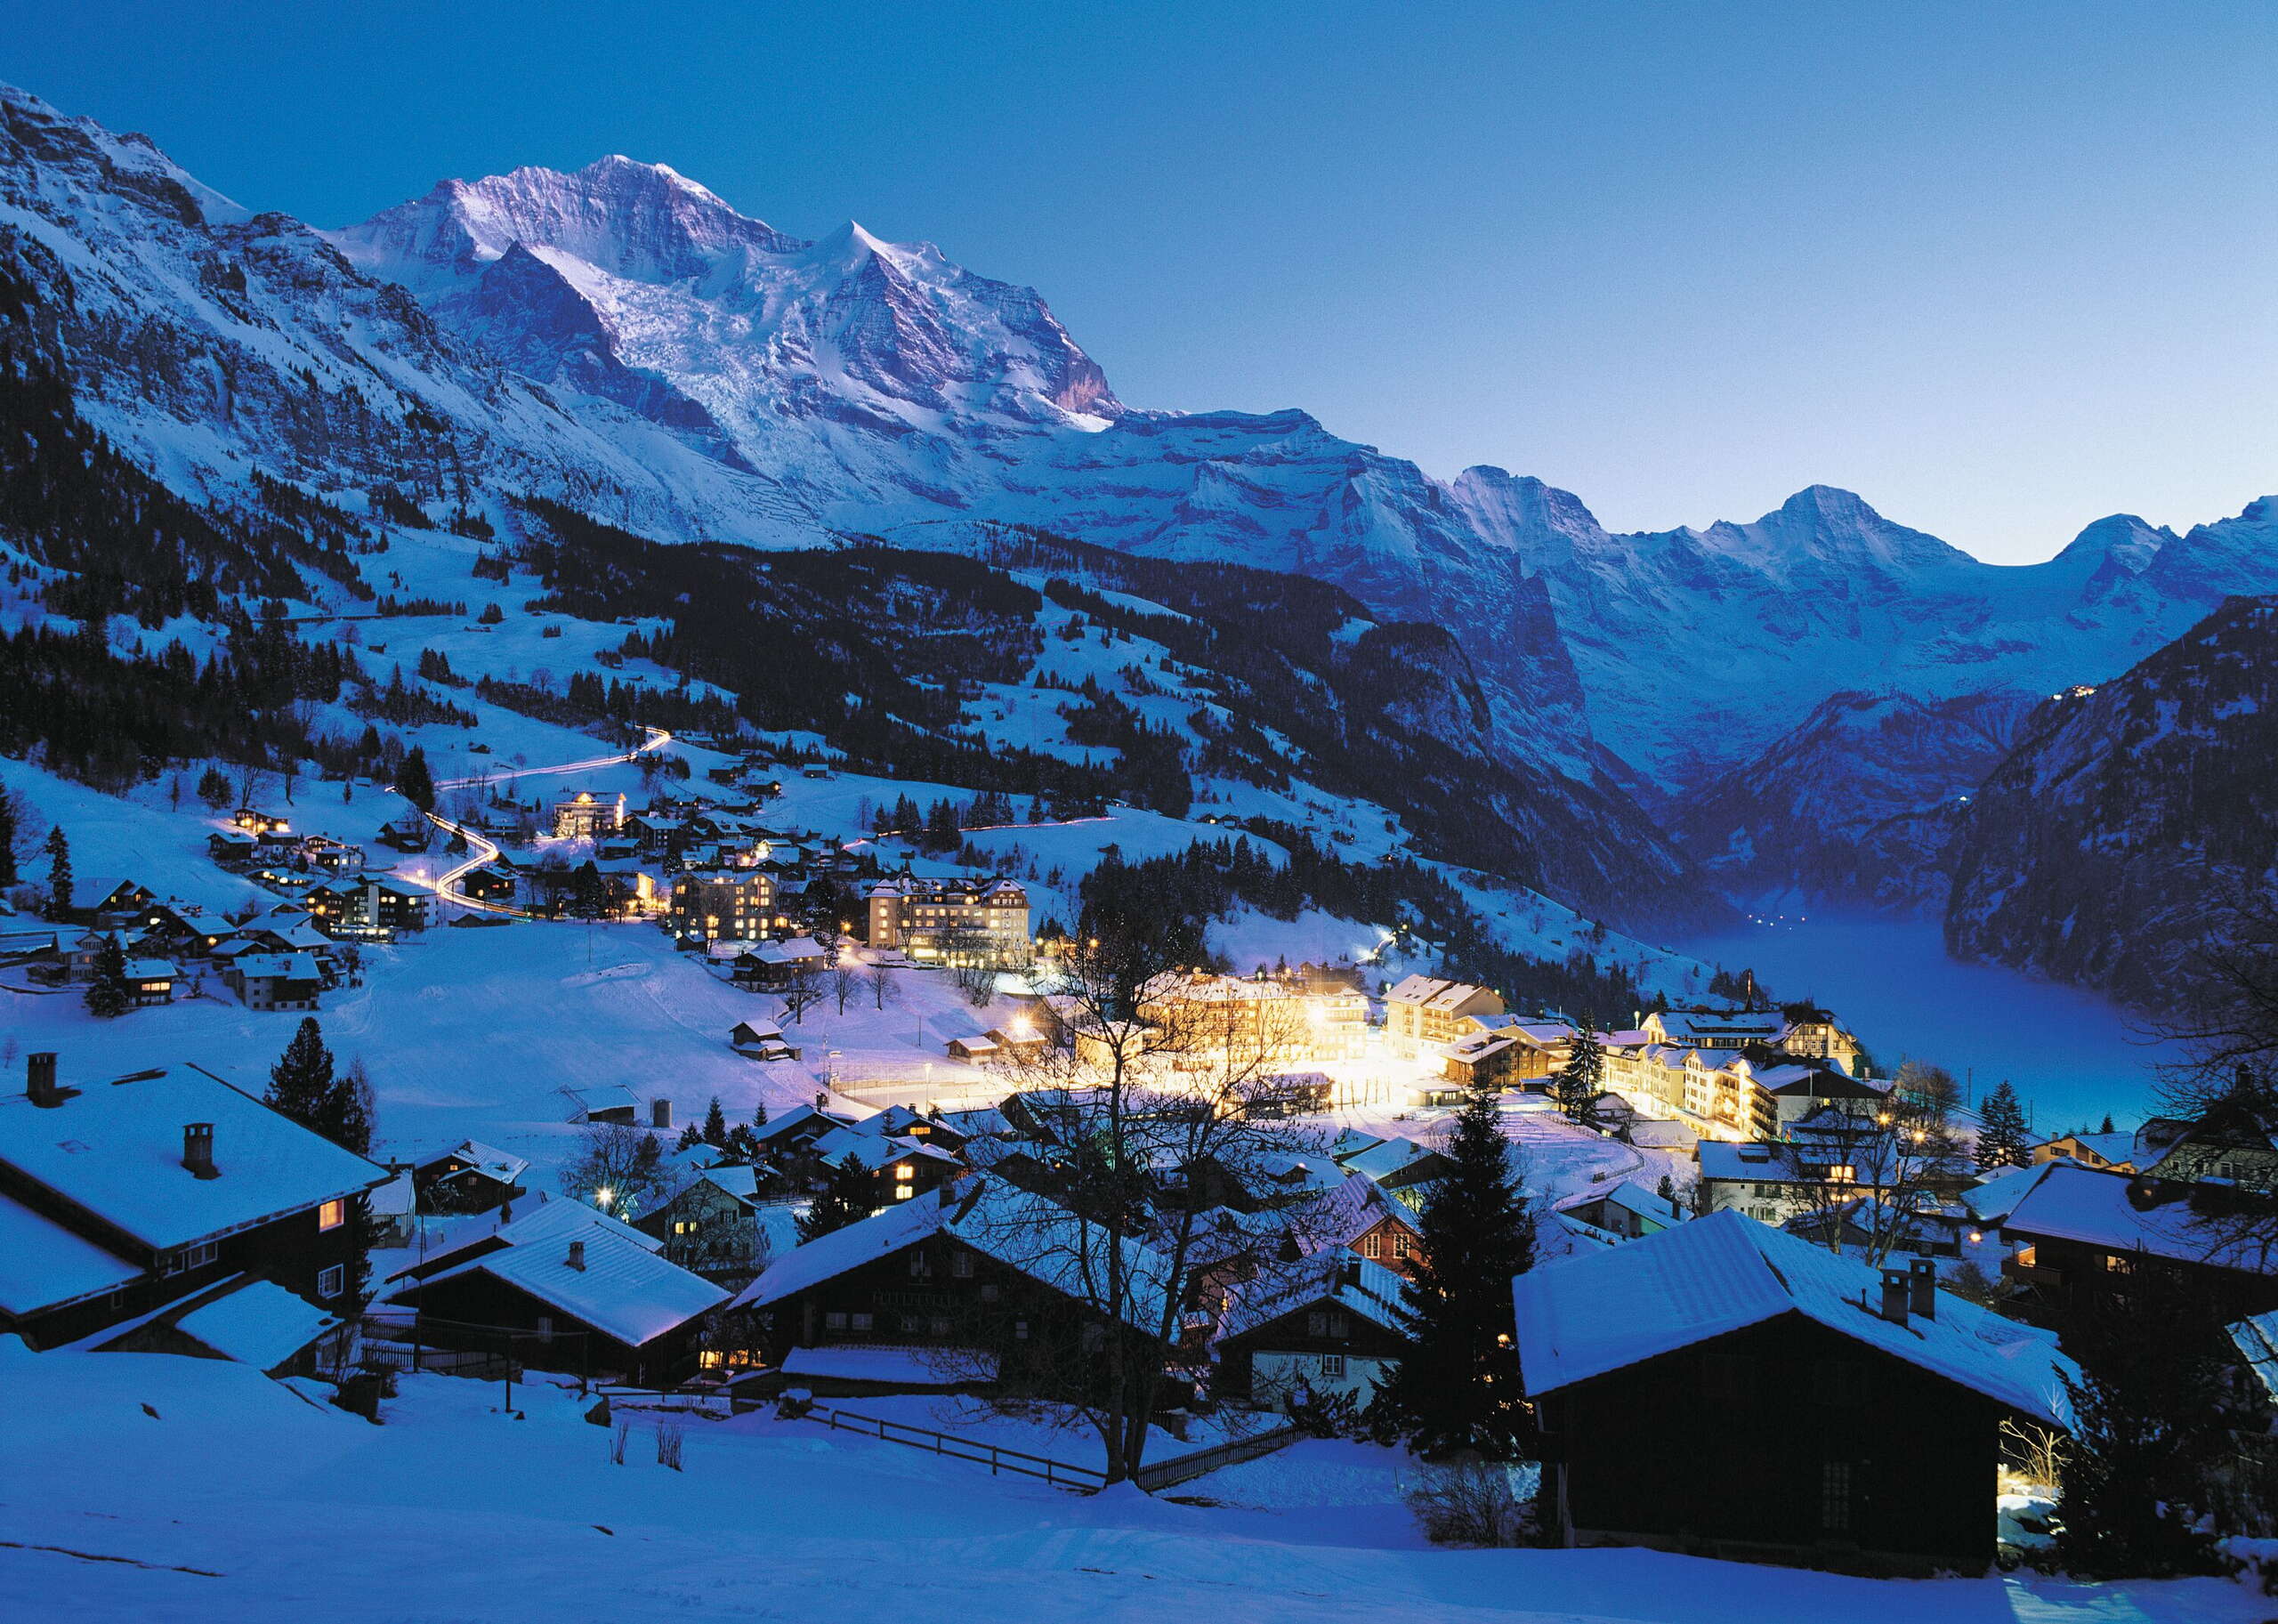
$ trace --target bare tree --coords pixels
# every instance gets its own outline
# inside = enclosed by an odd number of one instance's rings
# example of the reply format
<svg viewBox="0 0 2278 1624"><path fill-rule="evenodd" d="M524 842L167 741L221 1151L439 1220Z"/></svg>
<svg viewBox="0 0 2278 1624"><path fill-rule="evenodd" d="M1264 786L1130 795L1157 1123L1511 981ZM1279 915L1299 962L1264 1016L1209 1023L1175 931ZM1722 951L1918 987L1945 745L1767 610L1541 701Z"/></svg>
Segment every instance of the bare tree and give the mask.
<svg viewBox="0 0 2278 1624"><path fill-rule="evenodd" d="M1922 1216L1960 1183L1966 1166L1960 1137L1933 1106L1894 1091L1873 1105L1850 1102L1829 1106L1795 1127L1775 1151L1780 1165L1791 1177L1802 1211L1796 1222L1818 1232L1830 1249L1840 1253L1847 1237L1856 1241L1867 1261L1878 1264L1917 1229Z"/></svg>
<svg viewBox="0 0 2278 1624"><path fill-rule="evenodd" d="M1224 1224L1231 1207L1250 1212L1288 1199L1277 1180L1293 1153L1322 1149L1319 1134L1255 1113L1253 1106L1280 1093L1274 1071L1288 1045L1280 1021L1235 998L1197 1002L1162 1024L1151 1019L1175 955L1172 933L1137 921L1078 944L1061 961L1057 995L1071 1042L1017 1063L1022 1108L1053 1140L1034 1198L983 1202L972 1217L1002 1254L1017 1256L1085 1312L1030 1325L1022 1386L1026 1396L1063 1402L1083 1416L1102 1438L1109 1482L1126 1480L1142 1466L1164 1376L1200 1369L1191 1318L1222 1287L1276 1265L1307 1215L1293 1208L1284 1226Z"/></svg>
<svg viewBox="0 0 2278 1624"><path fill-rule="evenodd" d="M662 1140L655 1134L625 1123L591 1123L586 1126L584 1143L578 1156L562 1168L561 1181L563 1191L573 1199L585 1201L609 1215L628 1220L670 1200L675 1192L676 1175L664 1159Z"/></svg>
<svg viewBox="0 0 2278 1624"><path fill-rule="evenodd" d="M816 972L806 967L793 967L778 990L785 1003L785 1017L795 1025L802 1024L804 1014L825 996Z"/></svg>
<svg viewBox="0 0 2278 1624"><path fill-rule="evenodd" d="M985 1007L995 997L997 987L997 971L992 967L970 964L953 966L949 973L952 982L969 1006L977 1008Z"/></svg>
<svg viewBox="0 0 2278 1624"><path fill-rule="evenodd" d="M901 991L901 985L888 967L883 965L873 964L867 966L863 973L864 980L873 999L874 1008L882 1012L891 1004L899 1000Z"/></svg>
<svg viewBox="0 0 2278 1624"><path fill-rule="evenodd" d="M825 977L838 1014L843 1017L863 985L863 966L842 953L834 957L825 972Z"/></svg>

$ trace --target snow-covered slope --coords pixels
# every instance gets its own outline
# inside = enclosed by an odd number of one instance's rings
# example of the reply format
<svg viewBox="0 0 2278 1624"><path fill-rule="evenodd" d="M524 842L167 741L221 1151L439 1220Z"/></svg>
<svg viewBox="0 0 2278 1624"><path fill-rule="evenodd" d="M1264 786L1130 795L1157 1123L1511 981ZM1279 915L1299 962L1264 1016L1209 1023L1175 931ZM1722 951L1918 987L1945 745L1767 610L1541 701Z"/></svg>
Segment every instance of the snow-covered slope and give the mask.
<svg viewBox="0 0 2278 1624"><path fill-rule="evenodd" d="M1962 957L1991 959L2144 1002L2185 996L2204 984L2199 950L2234 933L2241 909L2266 920L2278 888L2278 782L2270 767L2278 751L2278 597L2236 599L2114 682L2048 699L2029 723L2025 739L1974 796L1955 850L1946 933L1949 949Z"/></svg>
<svg viewBox="0 0 2278 1624"><path fill-rule="evenodd" d="M0 256L44 288L87 415L175 487L234 500L257 467L356 506L374 486L405 489L440 519L536 493L656 538L810 545L837 529L943 547L976 521L1027 523L1148 558L1228 562L1321 578L1353 594L1379 621L1433 621L1454 633L1483 699L1475 746L1610 810L1610 834L1672 877L1682 871L1629 797L1656 802L1751 759L1842 691L1931 699L2103 680L2182 631L2227 592L2278 589L2278 509L2267 502L2181 536L2124 517L2099 521L2045 565L1999 569L1885 519L1852 494L1814 486L1756 522L1631 535L1608 533L1573 495L1483 466L1441 482L1407 461L1337 437L1304 412L1185 414L1128 408L1035 292L963 271L931 245L885 243L852 223L816 242L779 231L668 168L612 157L570 174L537 169L458 182L330 234L231 206L153 149L12 91L0 95Z"/></svg>

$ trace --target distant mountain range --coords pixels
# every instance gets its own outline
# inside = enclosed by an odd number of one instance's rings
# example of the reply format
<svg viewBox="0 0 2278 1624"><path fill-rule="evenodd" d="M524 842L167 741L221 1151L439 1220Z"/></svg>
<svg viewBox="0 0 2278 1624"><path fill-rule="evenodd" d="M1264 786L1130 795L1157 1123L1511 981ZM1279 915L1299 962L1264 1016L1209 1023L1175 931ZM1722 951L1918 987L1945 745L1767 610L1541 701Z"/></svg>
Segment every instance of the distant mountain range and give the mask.
<svg viewBox="0 0 2278 1624"><path fill-rule="evenodd" d="M2180 535L2123 515L2097 521L2043 565L1998 568L1882 517L1851 493L1813 486L1754 523L1611 534L1569 493L1490 467L1434 481L1410 462L1335 436L1305 413L1179 413L1128 407L1036 292L965 271L929 244L888 244L852 223L812 242L750 218L671 168L611 157L570 174L532 168L459 182L333 232L238 206L173 165L153 145L0 90L0 264L36 289L85 419L172 488L198 502L246 505L265 477L321 497L391 492L435 513L499 515L513 498L541 497L650 538L804 547L860 533L913 547L973 551L1007 522L1152 559L1237 563L1334 583L1380 623L1431 622L1452 633L1449 681L1476 684L1482 704L1445 712L1450 746L1518 771L1530 798L1490 797L1481 815L1523 821L1549 890L1618 917L1701 916L1708 884L1659 825L1679 828L1730 887L1826 885L1889 902L1910 885L1830 856L1792 873L1756 857L1808 828L1830 843L1952 794L2021 699L2109 679L2186 630L2230 594L2278 591L2278 507L2266 501ZM1888 713L1866 728L1851 699L1862 693Z"/></svg>

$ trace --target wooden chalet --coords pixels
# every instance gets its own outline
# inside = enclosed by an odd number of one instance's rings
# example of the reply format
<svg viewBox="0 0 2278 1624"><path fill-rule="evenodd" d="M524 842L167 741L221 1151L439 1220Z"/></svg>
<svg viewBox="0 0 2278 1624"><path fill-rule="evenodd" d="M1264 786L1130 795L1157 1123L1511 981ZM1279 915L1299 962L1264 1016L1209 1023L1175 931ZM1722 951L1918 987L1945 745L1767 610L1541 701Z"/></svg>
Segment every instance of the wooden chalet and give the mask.
<svg viewBox="0 0 2278 1624"><path fill-rule="evenodd" d="M1340 1248L1266 1268L1232 1290L1212 1347L1218 1370L1215 1390L1268 1410L1303 1405L1313 1399L1343 1394L1365 1406L1409 1345L1400 1318L1402 1276Z"/></svg>
<svg viewBox="0 0 2278 1624"><path fill-rule="evenodd" d="M1731 1211L1530 1272L1515 1281L1515 1321L1522 1366L1544 1431L1546 1507L1553 1531L1567 1546L1636 1545L1701 1555L1874 1572L1986 1571L1995 1554L2000 1422L2015 1416L2062 1428L2070 1418L2061 1377L2070 1367L2049 1336L1936 1289L1934 1264L1878 1271Z"/></svg>
<svg viewBox="0 0 2278 1624"><path fill-rule="evenodd" d="M469 1139L448 1151L416 1164L410 1170L419 1210L438 1214L471 1214L494 1210L526 1194L521 1180L529 1165L527 1159Z"/></svg>
<svg viewBox="0 0 2278 1624"><path fill-rule="evenodd" d="M692 1373L699 1362L699 1321L727 1300L726 1290L663 1257L658 1241L578 1202L554 1201L466 1245L402 1273L387 1300L418 1311L418 1336L430 1345L505 1354L529 1367L593 1376L616 1375L648 1386L669 1385Z"/></svg>
<svg viewBox="0 0 2278 1624"><path fill-rule="evenodd" d="M1017 1390L1042 1360L1065 1369L1071 1354L1095 1348L1110 1334L1110 1316L1081 1293L1076 1258L1120 1245L1134 1289L1123 1334L1152 1335L1159 1321L1164 1264L1142 1244L1115 1240L1040 1196L984 1176L976 1176L805 1243L768 1265L730 1306L753 1351L820 1393L875 1391L880 1382Z"/></svg>
<svg viewBox="0 0 2278 1624"><path fill-rule="evenodd" d="M2278 1260L2257 1241L2252 1229L2266 1208L2266 1198L2220 1184L2177 1182L2095 1170L2056 1159L2036 1168L1999 1222L2003 1240L2015 1248L2003 1264L2004 1273L2059 1310L2085 1310L2128 1295L2140 1277L2154 1270L2185 1281L2230 1320L2278 1309Z"/></svg>
<svg viewBox="0 0 2278 1624"><path fill-rule="evenodd" d="M174 1308L232 1280L263 1280L328 1313L345 1310L356 1288L357 1250L349 1203L388 1180L387 1170L336 1145L222 1081L188 1065L107 1080L61 1081L53 1053L30 1054L24 1092L0 1098L0 1331L15 1331L35 1348L50 1347Z"/></svg>

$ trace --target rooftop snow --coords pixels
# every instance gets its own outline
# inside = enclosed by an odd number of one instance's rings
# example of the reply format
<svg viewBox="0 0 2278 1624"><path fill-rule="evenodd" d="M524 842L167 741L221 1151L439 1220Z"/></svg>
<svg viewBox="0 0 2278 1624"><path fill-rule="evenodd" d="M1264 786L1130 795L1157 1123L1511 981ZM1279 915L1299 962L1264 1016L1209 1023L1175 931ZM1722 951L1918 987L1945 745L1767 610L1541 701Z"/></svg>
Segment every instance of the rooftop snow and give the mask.
<svg viewBox="0 0 2278 1624"><path fill-rule="evenodd" d="M2162 1198L2154 1204L2139 1206L2132 1194L2139 1182L2129 1176L2055 1162L2046 1164L2038 1181L2017 1200L2001 1225L2010 1234L2074 1240L2121 1252L2142 1250L2154 1256L2263 1273L2274 1272L2268 1254L2194 1211L2180 1185L2151 1185Z"/></svg>
<svg viewBox="0 0 2278 1624"><path fill-rule="evenodd" d="M295 1356L342 1321L271 1281L254 1279L184 1314L175 1322L179 1329L215 1352L259 1369L268 1370Z"/></svg>
<svg viewBox="0 0 2278 1624"><path fill-rule="evenodd" d="M20 1094L0 1099L0 1159L155 1249L167 1249L317 1206L385 1183L387 1172L225 1084L185 1066L140 1080L84 1084L59 1107L44 1110ZM212 1123L216 1177L199 1179L182 1165L185 1125Z"/></svg>
<svg viewBox="0 0 2278 1624"><path fill-rule="evenodd" d="M101 1293L140 1279L144 1271L0 1193L0 1311L21 1319L37 1311Z"/></svg>
<svg viewBox="0 0 2278 1624"><path fill-rule="evenodd" d="M1879 1271L1729 1210L1685 1223L1613 1249L1587 1253L1524 1273L1514 1282L1517 1325L1529 1394L1537 1396L1792 1313L1986 1395L2020 1412L2063 1426L2070 1412L2059 1373L2072 1369L2049 1334L2022 1325L1942 1291L1935 1320L1913 1316L1902 1327L1871 1309L1881 1289Z"/></svg>
<svg viewBox="0 0 2278 1624"><path fill-rule="evenodd" d="M597 1224L542 1240L517 1236L516 1243L486 1253L403 1289L399 1297L411 1297L440 1281L480 1272L493 1277L631 1346L638 1348L725 1301L728 1294L718 1286L658 1256L650 1245L638 1245ZM583 1267L570 1264L570 1245L583 1242Z"/></svg>

